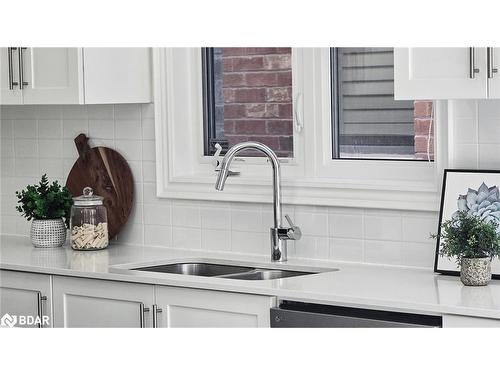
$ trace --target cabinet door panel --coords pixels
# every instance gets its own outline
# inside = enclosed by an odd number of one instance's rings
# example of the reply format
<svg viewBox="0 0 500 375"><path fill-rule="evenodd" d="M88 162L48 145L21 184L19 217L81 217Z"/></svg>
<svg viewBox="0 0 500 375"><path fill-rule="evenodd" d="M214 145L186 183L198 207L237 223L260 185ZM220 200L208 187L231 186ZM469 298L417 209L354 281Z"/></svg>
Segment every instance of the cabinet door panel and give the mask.
<svg viewBox="0 0 500 375"><path fill-rule="evenodd" d="M492 68L497 69L497 73L493 72L493 77L488 80L489 86L489 98L496 99L500 99L500 64L499 66L500 60L500 48L492 48L492 55L493 59L492 64Z"/></svg>
<svg viewBox="0 0 500 375"><path fill-rule="evenodd" d="M84 48L85 100L85 104L122 103L148 103L152 101L151 69L151 48Z"/></svg>
<svg viewBox="0 0 500 375"><path fill-rule="evenodd" d="M9 83L10 81L18 83L18 50L13 50L10 57L8 48L0 48L0 104L22 104L22 95L17 84L11 90ZM11 70L9 74L9 58L11 61Z"/></svg>
<svg viewBox="0 0 500 375"><path fill-rule="evenodd" d="M75 48L28 48L23 51L24 61L23 65L25 80L28 84L23 90L23 100L24 104L83 104L83 79L81 59L81 49Z"/></svg>
<svg viewBox="0 0 500 375"><path fill-rule="evenodd" d="M158 327L270 327L270 308L275 305L275 297L195 289L156 286L156 304L164 311L158 315Z"/></svg>
<svg viewBox="0 0 500 375"><path fill-rule="evenodd" d="M475 48L475 67L479 69L474 78L470 78L470 66L471 62L469 48L394 48L395 99L450 99L473 98L487 98L486 48Z"/></svg>
<svg viewBox="0 0 500 375"><path fill-rule="evenodd" d="M37 274L1 270L0 273L0 317L3 317L5 313L16 317L17 321L16 327L29 328L35 328L40 326L35 320L27 321L28 324L22 324L18 317L22 316L36 318L39 314L39 297L46 297L46 299L41 301L42 315L48 317L43 326L48 328L52 325L51 302L51 297L50 276Z"/></svg>
<svg viewBox="0 0 500 375"><path fill-rule="evenodd" d="M141 316L140 318L141 304L147 308L151 308L154 300L154 287L149 285L100 280L55 276L53 289L54 295L54 323L56 327L140 327ZM144 325L151 328L151 312L146 312Z"/></svg>
<svg viewBox="0 0 500 375"><path fill-rule="evenodd" d="M443 315L443 328L500 328L500 320L495 319L481 318L464 316L456 315Z"/></svg>

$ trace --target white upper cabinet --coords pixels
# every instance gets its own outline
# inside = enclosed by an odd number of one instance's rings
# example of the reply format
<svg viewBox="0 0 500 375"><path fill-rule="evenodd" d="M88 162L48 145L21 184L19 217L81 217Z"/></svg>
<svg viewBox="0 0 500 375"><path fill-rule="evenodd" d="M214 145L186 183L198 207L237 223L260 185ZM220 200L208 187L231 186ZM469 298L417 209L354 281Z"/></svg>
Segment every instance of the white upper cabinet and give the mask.
<svg viewBox="0 0 500 375"><path fill-rule="evenodd" d="M24 83L22 88L23 104L71 104L80 103L84 102L82 80L83 82L83 66L81 63L81 50L77 48L20 48L19 53L21 54L20 65Z"/></svg>
<svg viewBox="0 0 500 375"><path fill-rule="evenodd" d="M85 104L119 103L129 103L152 102L152 94L151 79L146 78L151 76L151 50L148 48L83 48L84 57L85 77Z"/></svg>
<svg viewBox="0 0 500 375"><path fill-rule="evenodd" d="M10 48L0 48L0 104L22 104L22 97L21 92L18 88L18 49L9 47Z"/></svg>
<svg viewBox="0 0 500 375"><path fill-rule="evenodd" d="M486 48L394 48L394 65L395 99L443 99L488 98L487 57Z"/></svg>
<svg viewBox="0 0 500 375"><path fill-rule="evenodd" d="M101 104L124 103L146 103L152 101L151 75L151 48L31 48L17 47L0 49L0 104ZM22 79L23 85L18 84Z"/></svg>

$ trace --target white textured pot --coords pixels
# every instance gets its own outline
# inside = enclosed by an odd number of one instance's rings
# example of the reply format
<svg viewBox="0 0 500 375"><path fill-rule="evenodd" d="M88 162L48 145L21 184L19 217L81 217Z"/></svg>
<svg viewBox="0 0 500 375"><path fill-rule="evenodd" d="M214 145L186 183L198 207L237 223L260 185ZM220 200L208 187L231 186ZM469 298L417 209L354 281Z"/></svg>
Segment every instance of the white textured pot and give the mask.
<svg viewBox="0 0 500 375"><path fill-rule="evenodd" d="M461 263L461 268L460 277L463 284L469 286L483 286L488 284L491 279L491 261L489 257L482 258L462 258Z"/></svg>
<svg viewBox="0 0 500 375"><path fill-rule="evenodd" d="M38 220L33 220L31 227L30 235L32 243L35 247L42 248L48 248L59 247L63 245L66 240L66 227L62 218L58 219Z"/></svg>

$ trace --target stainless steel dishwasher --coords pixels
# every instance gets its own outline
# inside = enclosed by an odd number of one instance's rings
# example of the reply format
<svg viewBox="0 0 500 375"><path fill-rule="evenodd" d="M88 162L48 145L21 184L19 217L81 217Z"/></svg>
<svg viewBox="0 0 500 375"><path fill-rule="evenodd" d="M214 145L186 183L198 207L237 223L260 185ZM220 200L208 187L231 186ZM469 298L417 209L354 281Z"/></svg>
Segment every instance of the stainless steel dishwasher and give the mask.
<svg viewBox="0 0 500 375"><path fill-rule="evenodd" d="M426 315L376 310L317 304L289 301L282 301L278 308L271 308L271 327L274 328L388 328L414 328L433 327L438 328L442 327L442 316Z"/></svg>

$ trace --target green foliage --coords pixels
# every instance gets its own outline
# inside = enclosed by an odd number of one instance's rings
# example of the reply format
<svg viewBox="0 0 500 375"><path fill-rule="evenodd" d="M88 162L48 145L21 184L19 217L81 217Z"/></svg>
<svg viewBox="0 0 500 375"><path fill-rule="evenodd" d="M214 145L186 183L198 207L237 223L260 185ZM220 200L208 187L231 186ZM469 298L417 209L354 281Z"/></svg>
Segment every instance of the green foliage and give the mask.
<svg viewBox="0 0 500 375"><path fill-rule="evenodd" d="M493 258L500 255L500 236L497 232L498 225L495 221L486 222L476 215L470 215L464 211L459 211L453 218L442 223L440 235L431 235L432 239L440 237L442 241L441 246L439 251L441 255L450 258L455 258L459 265L462 258L477 258L486 257Z"/></svg>
<svg viewBox="0 0 500 375"><path fill-rule="evenodd" d="M32 219L53 219L64 218L67 226L69 227L70 210L73 203L71 194L66 187L61 187L57 180L50 184L45 173L41 179L39 185L28 185L25 190L15 192L18 199L19 206L15 208L29 221Z"/></svg>

